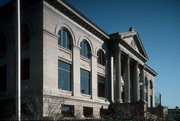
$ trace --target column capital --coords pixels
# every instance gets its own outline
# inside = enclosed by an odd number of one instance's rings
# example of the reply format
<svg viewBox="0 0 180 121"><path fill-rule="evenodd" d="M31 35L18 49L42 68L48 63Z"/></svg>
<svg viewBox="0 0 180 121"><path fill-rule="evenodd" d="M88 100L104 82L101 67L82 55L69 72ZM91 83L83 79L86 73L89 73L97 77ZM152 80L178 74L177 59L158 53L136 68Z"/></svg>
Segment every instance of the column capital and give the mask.
<svg viewBox="0 0 180 121"><path fill-rule="evenodd" d="M92 55L92 57L98 58L98 56L94 54L90 54Z"/></svg>
<svg viewBox="0 0 180 121"><path fill-rule="evenodd" d="M115 44L113 47L113 50L116 52L114 53L119 53L123 50L122 49L119 44Z"/></svg>
<svg viewBox="0 0 180 121"><path fill-rule="evenodd" d="M73 44L73 48L81 50L80 49L82 48L77 45Z"/></svg>

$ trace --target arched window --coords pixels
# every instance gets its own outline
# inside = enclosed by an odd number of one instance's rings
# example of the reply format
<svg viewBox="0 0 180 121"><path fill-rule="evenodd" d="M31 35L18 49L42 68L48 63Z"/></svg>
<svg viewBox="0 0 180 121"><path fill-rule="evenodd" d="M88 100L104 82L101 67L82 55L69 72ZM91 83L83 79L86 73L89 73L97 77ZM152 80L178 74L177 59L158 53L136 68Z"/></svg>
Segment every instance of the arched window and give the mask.
<svg viewBox="0 0 180 121"><path fill-rule="evenodd" d="M30 31L29 27L26 23L22 23L21 26L21 43L22 45L28 43L30 40Z"/></svg>
<svg viewBox="0 0 180 121"><path fill-rule="evenodd" d="M83 40L80 45L81 49L80 54L85 57L90 59L91 55L90 47L89 43L85 40Z"/></svg>
<svg viewBox="0 0 180 121"><path fill-rule="evenodd" d="M59 37L58 44L59 45L70 50L72 49L71 44L72 46L72 38L70 33L67 29L63 28L61 30L60 29L58 33Z"/></svg>
<svg viewBox="0 0 180 121"><path fill-rule="evenodd" d="M105 65L106 60L105 59L105 55L102 49L100 49L99 51L98 49L97 55L98 57L97 62L102 65Z"/></svg>
<svg viewBox="0 0 180 121"><path fill-rule="evenodd" d="M7 47L7 43L6 36L2 33L0 33L0 52L2 52L6 51Z"/></svg>

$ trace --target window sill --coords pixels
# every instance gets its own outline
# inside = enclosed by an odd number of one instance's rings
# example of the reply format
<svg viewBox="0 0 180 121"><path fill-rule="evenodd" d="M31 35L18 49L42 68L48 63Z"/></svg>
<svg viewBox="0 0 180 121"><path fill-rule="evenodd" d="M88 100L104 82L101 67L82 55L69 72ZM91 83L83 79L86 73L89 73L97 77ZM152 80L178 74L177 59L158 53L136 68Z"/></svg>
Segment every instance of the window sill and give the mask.
<svg viewBox="0 0 180 121"><path fill-rule="evenodd" d="M65 90L61 89L58 89L59 91L63 93L70 94L72 95L72 91Z"/></svg>
<svg viewBox="0 0 180 121"><path fill-rule="evenodd" d="M105 69L105 66L98 63L97 66L102 69Z"/></svg>
<svg viewBox="0 0 180 121"><path fill-rule="evenodd" d="M82 96L89 98L91 98L91 95L87 94L85 94L81 93Z"/></svg>
<svg viewBox="0 0 180 121"><path fill-rule="evenodd" d="M102 100L106 100L106 98L104 97L98 97L98 99Z"/></svg>
<svg viewBox="0 0 180 121"><path fill-rule="evenodd" d="M72 52L72 51L59 45L58 44L58 49L67 53L71 54Z"/></svg>
<svg viewBox="0 0 180 121"><path fill-rule="evenodd" d="M81 60L85 61L89 63L90 63L90 59L83 56L81 56Z"/></svg>

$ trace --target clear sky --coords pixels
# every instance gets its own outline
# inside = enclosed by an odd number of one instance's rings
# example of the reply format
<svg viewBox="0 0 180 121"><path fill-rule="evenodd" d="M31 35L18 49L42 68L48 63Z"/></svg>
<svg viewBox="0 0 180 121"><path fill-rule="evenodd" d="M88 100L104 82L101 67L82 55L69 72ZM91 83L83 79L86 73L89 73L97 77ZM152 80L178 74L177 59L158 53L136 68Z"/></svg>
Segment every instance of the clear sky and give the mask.
<svg viewBox="0 0 180 121"><path fill-rule="evenodd" d="M180 106L180 0L67 0L71 5L101 28L109 34L116 32L126 32L130 26L133 26L139 34L143 44L149 57L149 61L147 64L159 74L156 78L156 85L155 90L162 93L162 104L170 108L174 108L176 106Z"/></svg>
<svg viewBox="0 0 180 121"><path fill-rule="evenodd" d="M116 32L127 32L129 27L133 26L140 36L143 44L149 57L149 61L147 64L159 74L156 78L156 91L161 92L162 94L162 104L170 108L174 108L176 106L180 106L180 36L180 0L67 0L68 2L97 25L109 34ZM0 5L3 3L8 0L0 0Z"/></svg>

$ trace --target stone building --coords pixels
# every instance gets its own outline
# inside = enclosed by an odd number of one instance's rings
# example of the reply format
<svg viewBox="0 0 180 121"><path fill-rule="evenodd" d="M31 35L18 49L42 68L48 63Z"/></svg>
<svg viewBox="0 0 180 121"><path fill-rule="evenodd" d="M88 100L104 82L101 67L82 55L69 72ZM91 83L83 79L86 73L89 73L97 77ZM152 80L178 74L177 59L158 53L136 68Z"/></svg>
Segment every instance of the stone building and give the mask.
<svg viewBox="0 0 180 121"><path fill-rule="evenodd" d="M65 98L65 103L58 110L71 110L75 114L79 113L81 117L87 117L91 115L99 118L101 109L107 109L111 102L128 103L139 101L143 101L150 107L154 107L155 105L154 87L156 72L145 64L149 59L144 47L138 34L131 26L128 32L109 34L105 32L66 2L61 0L33 0L29 1L25 0L22 4L21 23L21 43L22 63L21 61L22 71L21 75L22 93L26 92L30 93L35 90L41 90L43 99L45 91L47 95ZM0 80L0 113L1 117L12 117L15 111L15 82L16 66L15 62L16 54L15 47L16 29L16 15L15 10L16 3L13 1L0 8ZM43 104L43 113L45 117L45 104Z"/></svg>

